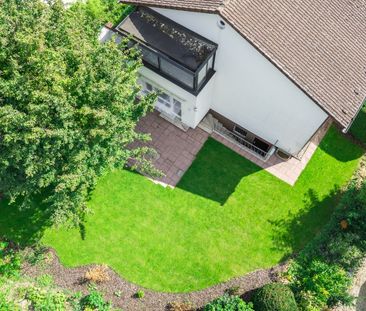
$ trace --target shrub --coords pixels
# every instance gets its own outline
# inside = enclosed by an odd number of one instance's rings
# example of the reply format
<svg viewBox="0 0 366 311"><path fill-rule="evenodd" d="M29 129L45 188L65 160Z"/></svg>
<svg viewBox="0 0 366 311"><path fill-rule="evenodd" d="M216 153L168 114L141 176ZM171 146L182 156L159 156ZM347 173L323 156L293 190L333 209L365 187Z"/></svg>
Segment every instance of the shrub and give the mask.
<svg viewBox="0 0 366 311"><path fill-rule="evenodd" d="M144 298L145 294L145 292L141 290L140 290L136 292L135 297L140 299Z"/></svg>
<svg viewBox="0 0 366 311"><path fill-rule="evenodd" d="M247 303L243 301L240 297L236 296L230 296L226 294L225 295L217 299L210 303L205 306L204 311L254 311L252 303L247 304Z"/></svg>
<svg viewBox="0 0 366 311"><path fill-rule="evenodd" d="M66 304L67 298L65 294L61 292L56 292L44 290L36 287L28 287L26 294L26 298L31 304L33 310L38 311L59 311L66 310Z"/></svg>
<svg viewBox="0 0 366 311"><path fill-rule="evenodd" d="M294 311L298 310L297 304L293 293L291 289L286 285L278 283L272 283L268 284L257 290L254 296L254 306L256 311Z"/></svg>
<svg viewBox="0 0 366 311"><path fill-rule="evenodd" d="M5 293L0 292L0 310L3 311L15 311L20 309L16 307L14 303L9 301Z"/></svg>
<svg viewBox="0 0 366 311"><path fill-rule="evenodd" d="M0 276L9 277L11 277L18 276L21 266L21 260L20 256L15 250L10 247L9 243L4 241L0 241Z"/></svg>
<svg viewBox="0 0 366 311"><path fill-rule="evenodd" d="M169 304L167 309L169 310L167 311L194 311L195 309L192 304L193 303L187 302L173 302Z"/></svg>
<svg viewBox="0 0 366 311"><path fill-rule="evenodd" d="M110 280L107 269L108 269L108 267L104 265L100 265L90 268L85 274L85 278L88 282L95 283L97 284L106 282Z"/></svg>
<svg viewBox="0 0 366 311"><path fill-rule="evenodd" d="M49 286L53 284L54 282L53 277L51 275L47 274L43 274L43 275L38 276L36 280L39 285L43 287Z"/></svg>
<svg viewBox="0 0 366 311"><path fill-rule="evenodd" d="M360 236L354 233L347 232L340 234L336 235L330 240L328 245L326 254L328 262L332 262L337 264L343 268L348 271L352 271L358 268L359 265L364 257L365 244L365 240L360 240Z"/></svg>
<svg viewBox="0 0 366 311"><path fill-rule="evenodd" d="M300 306L304 307L308 305L313 306L318 306L319 310L326 307L332 307L339 303L346 305L352 304L353 298L348 294L348 290L351 284L351 279L343 269L337 266L315 260L308 264L302 265L295 262L289 267L288 276ZM312 309L306 308L304 310L310 310Z"/></svg>
<svg viewBox="0 0 366 311"><path fill-rule="evenodd" d="M43 264L50 255L46 247L39 245L35 245L35 246L31 248L27 248L25 252L23 253L23 257L26 262L32 265L34 265Z"/></svg>
<svg viewBox="0 0 366 311"><path fill-rule="evenodd" d="M101 311L107 311L111 310L111 305L110 303L105 301L103 296L101 293L94 289L92 289L88 295L83 297L80 302L80 307L81 305L82 310L87 310L89 309Z"/></svg>

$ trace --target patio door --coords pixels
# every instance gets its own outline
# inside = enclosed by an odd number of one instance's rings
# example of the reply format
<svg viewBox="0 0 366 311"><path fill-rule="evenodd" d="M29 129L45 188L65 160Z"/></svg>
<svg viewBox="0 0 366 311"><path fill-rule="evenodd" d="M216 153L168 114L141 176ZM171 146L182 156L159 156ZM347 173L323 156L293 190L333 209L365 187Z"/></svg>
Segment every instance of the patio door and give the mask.
<svg viewBox="0 0 366 311"><path fill-rule="evenodd" d="M143 89L143 93L146 94L156 91L158 94L158 98L154 108L161 112L166 114L171 117L177 120L181 121L182 117L182 103L178 99L171 95L155 87L151 84L149 82L143 81L142 80Z"/></svg>

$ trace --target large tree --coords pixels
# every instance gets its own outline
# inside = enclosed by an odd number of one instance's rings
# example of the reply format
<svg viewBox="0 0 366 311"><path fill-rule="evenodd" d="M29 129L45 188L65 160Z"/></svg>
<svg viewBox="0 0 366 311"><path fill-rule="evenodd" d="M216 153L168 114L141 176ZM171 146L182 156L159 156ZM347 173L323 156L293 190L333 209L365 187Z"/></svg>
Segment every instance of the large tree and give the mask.
<svg viewBox="0 0 366 311"><path fill-rule="evenodd" d="M140 117L153 105L153 96L139 97L139 87L137 83L137 72L142 62L138 54L134 49L124 49L111 41L105 45L98 42L99 25L86 13L82 5L76 5L66 11L60 1L45 3L41 0L0 0L0 191L18 206L27 206L35 195L42 197L52 211L54 221L61 222L72 217L76 222L85 211L85 203L89 192L96 184L97 178L109 169L123 166L129 158L141 159L145 150L128 148L133 141L146 138L135 132L135 126Z"/></svg>

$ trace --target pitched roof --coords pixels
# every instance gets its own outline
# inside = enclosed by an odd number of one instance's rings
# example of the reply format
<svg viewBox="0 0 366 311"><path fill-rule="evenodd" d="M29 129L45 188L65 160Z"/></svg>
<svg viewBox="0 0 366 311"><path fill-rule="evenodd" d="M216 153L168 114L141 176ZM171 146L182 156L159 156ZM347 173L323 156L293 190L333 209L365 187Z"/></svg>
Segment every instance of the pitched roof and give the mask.
<svg viewBox="0 0 366 311"><path fill-rule="evenodd" d="M264 55L322 108L344 127L348 127L358 112L366 96L366 0L289 0L273 1L249 0L122 0L126 3L220 14L228 23Z"/></svg>

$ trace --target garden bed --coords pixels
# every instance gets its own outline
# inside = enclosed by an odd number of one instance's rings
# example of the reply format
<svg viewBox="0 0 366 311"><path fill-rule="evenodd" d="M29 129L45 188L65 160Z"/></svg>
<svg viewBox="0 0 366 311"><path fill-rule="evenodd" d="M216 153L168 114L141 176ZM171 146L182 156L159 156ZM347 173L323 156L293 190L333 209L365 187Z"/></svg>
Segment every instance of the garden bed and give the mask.
<svg viewBox="0 0 366 311"><path fill-rule="evenodd" d="M196 309L201 308L211 301L221 296L231 288L237 288L238 294L246 298L250 297L253 290L271 282L277 281L280 273L286 270L286 265L284 264L268 269L262 269L201 291L183 294L163 293L150 290L129 282L122 278L114 271L108 268L107 273L109 280L98 285L97 288L102 292L107 300L112 302L114 307L119 307L126 311L155 310L165 310L168 305L173 302L189 302ZM23 273L33 278L38 277L46 273L51 275L56 285L71 291L76 292L88 293L88 283L84 281L86 272L96 265L91 265L74 268L66 268L60 262L55 251L49 248L46 262L36 265L31 265L27 264L23 269ZM136 293L141 290L144 294L143 298L136 298Z"/></svg>

